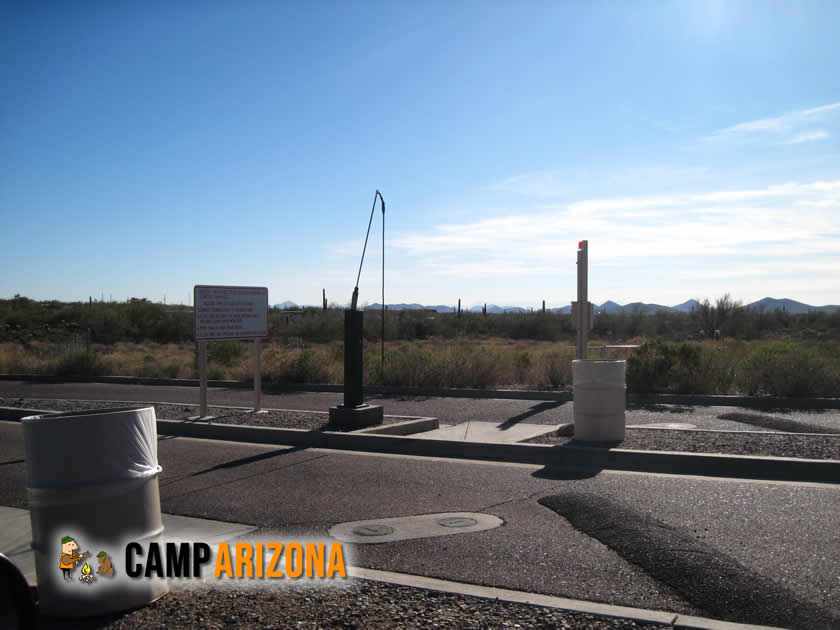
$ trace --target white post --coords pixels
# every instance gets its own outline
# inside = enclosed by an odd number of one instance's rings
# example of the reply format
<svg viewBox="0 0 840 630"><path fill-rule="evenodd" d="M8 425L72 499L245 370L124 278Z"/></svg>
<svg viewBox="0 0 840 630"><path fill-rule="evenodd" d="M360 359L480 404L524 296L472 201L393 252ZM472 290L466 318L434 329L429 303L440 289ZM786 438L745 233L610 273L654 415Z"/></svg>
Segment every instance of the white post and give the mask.
<svg viewBox="0 0 840 630"><path fill-rule="evenodd" d="M588 240L579 241L579 246L577 254L577 307L576 311L577 321L577 342L576 355L577 359L587 359L588 355L587 351L589 322L588 285Z"/></svg>
<svg viewBox="0 0 840 630"><path fill-rule="evenodd" d="M203 340L199 342L199 360L200 382L200 417L205 417L208 415L207 400L207 351L206 346L207 342Z"/></svg>
<svg viewBox="0 0 840 630"><path fill-rule="evenodd" d="M261 367L260 363L261 347L261 339L255 339L253 347L254 379L254 412L256 413L261 410Z"/></svg>

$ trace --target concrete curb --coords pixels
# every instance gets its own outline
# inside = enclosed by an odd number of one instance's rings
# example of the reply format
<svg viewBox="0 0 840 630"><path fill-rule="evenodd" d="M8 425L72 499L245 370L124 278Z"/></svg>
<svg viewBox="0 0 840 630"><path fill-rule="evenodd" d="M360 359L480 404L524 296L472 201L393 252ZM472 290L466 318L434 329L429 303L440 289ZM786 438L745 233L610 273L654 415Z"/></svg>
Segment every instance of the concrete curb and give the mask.
<svg viewBox="0 0 840 630"><path fill-rule="evenodd" d="M840 483L840 461L790 458L636 450L573 445L551 445L520 443L480 443L356 432L342 433L338 432L225 424L212 424L207 422L157 419L158 433L163 435L303 447L435 457L532 464L553 468L585 471L616 470L639 472L823 483ZM8 408L19 418L43 412L30 409Z"/></svg>
<svg viewBox="0 0 840 630"><path fill-rule="evenodd" d="M409 435L422 432L434 430L439 428L439 422L438 418L426 417L396 423L386 424L366 428L354 431L355 434L401 435Z"/></svg>
<svg viewBox="0 0 840 630"><path fill-rule="evenodd" d="M501 588L455 582L436 578L356 567L348 567L348 573L350 577L442 592L559 609L586 614L629 619L641 623L656 623L679 628L706 630L750 630L770 627L743 624L669 612L599 603Z"/></svg>
<svg viewBox="0 0 840 630"><path fill-rule="evenodd" d="M419 438L410 436L345 433L162 420L158 420L158 433L175 436L353 451L361 451L418 456L534 464L552 468L583 471L618 470L640 472L824 483L840 483L840 461L768 457L612 449L589 446L551 445L516 443L475 443Z"/></svg>
<svg viewBox="0 0 840 630"><path fill-rule="evenodd" d="M627 393L628 404L640 405L651 404L669 404L691 406L732 406L762 409L840 409L840 398L787 398L740 396L673 394L656 394L645 398L633 393ZM433 397L451 397L569 402L573 401L573 392L564 390L443 389L381 386L377 385L365 385L365 391L371 395ZM90 377L61 377L33 375L0 374L0 381L22 381L44 383L91 383L166 386L199 387L198 379L178 379L114 376ZM299 392L328 393L344 393L343 385L329 384L281 384L263 383L263 394L277 394ZM209 380L208 388L253 389L253 382Z"/></svg>

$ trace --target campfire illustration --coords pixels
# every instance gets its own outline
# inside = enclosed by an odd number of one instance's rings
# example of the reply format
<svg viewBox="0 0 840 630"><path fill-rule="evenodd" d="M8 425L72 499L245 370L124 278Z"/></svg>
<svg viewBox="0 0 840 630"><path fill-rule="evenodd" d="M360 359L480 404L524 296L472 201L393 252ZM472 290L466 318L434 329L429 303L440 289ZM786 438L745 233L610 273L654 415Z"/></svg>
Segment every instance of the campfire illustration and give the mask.
<svg viewBox="0 0 840 630"><path fill-rule="evenodd" d="M84 583L89 584L95 581L95 577L92 572L91 568L88 562L85 562L81 570L81 574L79 578L80 582Z"/></svg>

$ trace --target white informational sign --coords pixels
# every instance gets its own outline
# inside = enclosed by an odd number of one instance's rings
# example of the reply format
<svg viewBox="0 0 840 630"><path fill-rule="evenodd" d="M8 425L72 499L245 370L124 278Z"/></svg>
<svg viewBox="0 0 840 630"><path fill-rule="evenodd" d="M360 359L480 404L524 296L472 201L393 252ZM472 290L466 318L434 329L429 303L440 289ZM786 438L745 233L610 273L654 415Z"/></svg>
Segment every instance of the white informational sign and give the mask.
<svg viewBox="0 0 840 630"><path fill-rule="evenodd" d="M198 285L194 286L194 332L197 341L206 341L228 339L260 339L268 337L268 290L264 287L248 287Z"/></svg>

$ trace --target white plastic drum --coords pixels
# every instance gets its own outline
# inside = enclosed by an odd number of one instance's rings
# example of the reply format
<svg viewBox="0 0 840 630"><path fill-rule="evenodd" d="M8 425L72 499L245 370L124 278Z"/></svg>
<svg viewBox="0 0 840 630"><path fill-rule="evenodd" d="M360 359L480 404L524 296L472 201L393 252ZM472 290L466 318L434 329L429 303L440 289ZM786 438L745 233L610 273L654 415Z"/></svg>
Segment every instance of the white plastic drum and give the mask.
<svg viewBox="0 0 840 630"><path fill-rule="evenodd" d="M574 436L577 441L622 441L625 436L626 382L626 362L622 360L573 360Z"/></svg>
<svg viewBox="0 0 840 630"><path fill-rule="evenodd" d="M154 407L93 410L23 417L28 496L41 612L48 615L67 616L99 615L127 610L150 603L168 591L165 580L129 579L124 573L125 542L135 540L143 545L163 532L158 481L157 438ZM74 545L64 542L72 537L78 555L89 554L66 571L60 567L63 552ZM114 574L108 575L107 566L99 573L107 557L114 568Z"/></svg>

